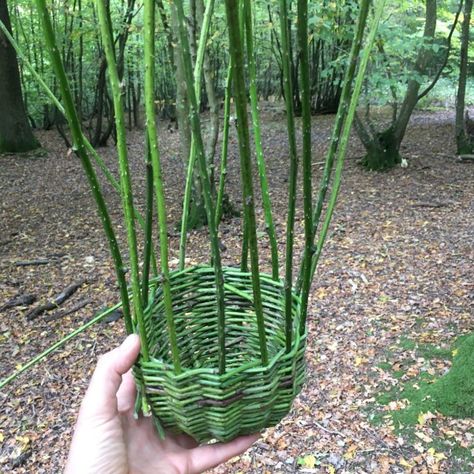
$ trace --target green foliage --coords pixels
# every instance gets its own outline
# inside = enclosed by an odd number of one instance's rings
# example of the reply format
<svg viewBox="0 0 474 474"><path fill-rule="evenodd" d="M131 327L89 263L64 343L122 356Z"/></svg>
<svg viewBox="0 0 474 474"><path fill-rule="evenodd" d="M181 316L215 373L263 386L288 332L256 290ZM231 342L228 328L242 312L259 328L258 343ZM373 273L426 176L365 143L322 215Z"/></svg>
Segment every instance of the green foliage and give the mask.
<svg viewBox="0 0 474 474"><path fill-rule="evenodd" d="M424 25L424 1L390 2L386 10L379 34L379 45L383 46L384 54L374 48L364 98L372 104L383 106L393 103L392 90L400 100L411 78L427 85L445 52L445 40L459 4L458 0L445 0L438 2L437 38L432 44L423 46L432 48L434 58L427 76L418 75L412 68L419 47ZM104 54L102 41L98 32L96 7L91 0L54 2L49 5L67 73L72 83L74 97L83 119L89 121L89 129L93 129L97 119L99 103L98 86ZM309 2L308 19L312 110L335 111L354 26L358 1L325 0L320 2ZM256 84L259 97L272 100L282 98L281 73L281 39L279 35L278 0L265 0L254 4L254 35L256 70ZM142 115L143 91L143 71L139 65L144 51L140 40L143 29L143 10L141 2L109 0L115 39L127 31L123 68L125 105ZM31 63L40 73L55 94L59 92L41 39L39 16L27 0L9 0L15 36ZM169 32L158 19L155 35L156 51L156 78L155 87L157 114L174 119L173 100L176 91L175 76L168 49ZM223 2L217 2L207 45L218 97L223 99L228 61L228 42ZM22 84L29 115L36 125L48 128L58 122L58 115L27 69L22 67ZM446 86L435 89L421 105L428 106L433 104L452 105L454 95L452 90L458 67L459 32L453 37L453 52L443 77ZM295 40L297 31L296 2L290 2L289 20L291 38ZM110 111L110 89L105 83L106 90L104 116ZM298 52L296 48L292 51L292 67L299 68ZM131 23L124 22L129 4L133 5ZM169 2L164 1L164 15L169 18ZM191 16L188 2L184 2L187 16ZM207 100L203 84L203 108ZM136 116L136 126L144 117ZM468 97L468 103L474 102L474 97ZM300 92L295 90L298 101ZM127 118L132 123L131 113Z"/></svg>
<svg viewBox="0 0 474 474"><path fill-rule="evenodd" d="M387 19L381 26L379 33L379 44L373 54L370 72L367 77L364 100L374 105L383 106L394 104L395 96L398 101L402 100L409 80L415 80L425 87L429 84L441 65L446 52L446 40L459 5L459 1L450 1L438 2L437 32L435 40L429 43L423 42L424 16L424 2L417 1L413 2L402 2L392 3L391 7L387 12ZM456 80L454 72L458 69L459 31L459 25L453 37L452 52L447 66L442 73L453 89ZM433 53L432 59L427 69L426 75L421 75L413 68L418 52L421 47L430 49ZM439 88L430 97L436 97ZM450 95L454 98L453 90Z"/></svg>

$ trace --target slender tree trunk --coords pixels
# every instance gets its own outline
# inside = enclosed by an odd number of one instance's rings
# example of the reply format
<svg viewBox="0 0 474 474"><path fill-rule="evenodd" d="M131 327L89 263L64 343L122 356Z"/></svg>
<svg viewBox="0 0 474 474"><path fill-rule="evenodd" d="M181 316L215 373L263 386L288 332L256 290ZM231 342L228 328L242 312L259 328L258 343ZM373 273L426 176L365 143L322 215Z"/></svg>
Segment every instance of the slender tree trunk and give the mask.
<svg viewBox="0 0 474 474"><path fill-rule="evenodd" d="M473 151L473 145L470 138L466 132L464 117L465 111L465 99L467 82L468 62L468 54L470 30L470 24L473 5L473 0L466 0L464 7L464 17L462 26L460 60L460 66L456 104L456 134L457 152L459 155L466 154L471 154Z"/></svg>
<svg viewBox="0 0 474 474"><path fill-rule="evenodd" d="M23 100L18 63L15 51L3 33L0 31L0 107L1 111L0 118L0 152L25 152L37 149L40 145L34 136L28 119ZM0 19L11 33L11 24L8 10L6 0L0 0Z"/></svg>
<svg viewBox="0 0 474 474"><path fill-rule="evenodd" d="M211 184L211 190L215 196L215 165L214 161L219 132L219 108L214 85L214 76L209 59L209 55L205 54L204 58L203 69L206 93L208 101L210 116L209 136L206 149L209 173ZM204 1L202 0L196 0L196 17L198 23L202 29L202 26L205 8Z"/></svg>
<svg viewBox="0 0 474 474"><path fill-rule="evenodd" d="M397 116L393 121L391 125L381 132L376 132L366 129L360 118L356 117L355 124L356 130L366 149L367 154L364 160L364 164L368 169L375 170L382 170L389 169L401 162L400 147L405 135L410 118L419 100L419 95L421 84L415 79L411 79L408 83L407 90L399 112ZM430 47L430 43L434 38L436 29L437 17L437 0L426 0L425 26L423 36L424 45L420 48L414 68L417 76L422 76L425 72L432 58L432 51Z"/></svg>
<svg viewBox="0 0 474 474"><path fill-rule="evenodd" d="M408 88L402 105L400 111L397 122L394 128L394 133L397 147L399 148L405 135L408 124L413 111L418 101L418 96L421 86L420 82L415 79L411 79L408 84ZM425 42L431 42L434 38L436 29L437 17L437 0L426 0L426 17L425 28L423 37ZM415 71L419 74L424 74L433 56L430 43L426 47L422 47L419 52L415 68Z"/></svg>
<svg viewBox="0 0 474 474"><path fill-rule="evenodd" d="M189 121L189 116L190 112L189 105L183 60L181 51L179 50L181 43L175 40L174 49L174 60L176 75L176 114L180 139L181 154L183 162L186 168L189 159L191 146L191 131ZM201 227L207 223L206 212L200 186L198 170L196 169L194 173L189 213L188 228L191 229ZM173 27L173 31L178 35L179 27L176 10L173 3L171 10L171 23Z"/></svg>

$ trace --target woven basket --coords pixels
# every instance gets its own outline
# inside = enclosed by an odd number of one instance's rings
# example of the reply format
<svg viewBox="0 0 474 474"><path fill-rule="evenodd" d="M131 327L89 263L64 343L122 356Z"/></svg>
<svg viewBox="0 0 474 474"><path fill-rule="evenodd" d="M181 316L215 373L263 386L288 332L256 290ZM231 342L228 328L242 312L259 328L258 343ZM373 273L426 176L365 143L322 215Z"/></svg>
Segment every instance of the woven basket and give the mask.
<svg viewBox="0 0 474 474"><path fill-rule="evenodd" d="M261 275L263 307L270 363L265 367L261 365L257 324L253 303L251 275L234 268L224 268L226 320L226 372L221 376L218 371L217 316L214 269L207 266L198 266L170 273L174 316L183 371L178 375L174 372L171 359L162 292L158 289L153 305L146 313L147 334L151 357L148 362L139 362L136 375L142 380L146 397L153 414L164 428L173 432L185 432L201 443L214 438L224 442L240 435L253 433L276 424L289 412L293 401L303 385L305 370L304 360L305 336L300 336L298 324L300 304L297 296L293 297L294 340L290 352L285 351L284 291L282 282L275 281L265 274Z"/></svg>

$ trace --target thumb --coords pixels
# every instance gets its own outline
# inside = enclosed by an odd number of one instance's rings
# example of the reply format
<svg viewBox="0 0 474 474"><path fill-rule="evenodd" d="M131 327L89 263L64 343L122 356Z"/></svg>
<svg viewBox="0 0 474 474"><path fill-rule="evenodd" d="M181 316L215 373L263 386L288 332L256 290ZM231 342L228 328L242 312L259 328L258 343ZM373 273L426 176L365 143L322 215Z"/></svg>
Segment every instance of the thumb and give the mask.
<svg viewBox="0 0 474 474"><path fill-rule="evenodd" d="M81 415L94 416L94 415L107 416L115 415L117 411L117 400L116 395L122 381L122 376L132 367L138 356L140 349L140 341L136 333L128 336L122 344L117 348L105 354L100 357L83 401L81 408Z"/></svg>

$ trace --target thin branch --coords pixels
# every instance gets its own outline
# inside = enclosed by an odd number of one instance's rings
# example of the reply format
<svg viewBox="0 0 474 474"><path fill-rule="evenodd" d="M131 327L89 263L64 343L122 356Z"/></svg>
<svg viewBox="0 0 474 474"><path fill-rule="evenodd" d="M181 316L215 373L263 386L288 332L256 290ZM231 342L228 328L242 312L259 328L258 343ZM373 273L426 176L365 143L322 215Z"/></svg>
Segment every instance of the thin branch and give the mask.
<svg viewBox="0 0 474 474"><path fill-rule="evenodd" d="M421 100L424 97L434 88L438 81L440 77L448 62L450 54L452 47L452 38L457 24L462 10L463 4L463 0L461 0L459 7L449 34L447 38L446 54L442 64L433 80L427 88L423 92L418 95L417 102Z"/></svg>

